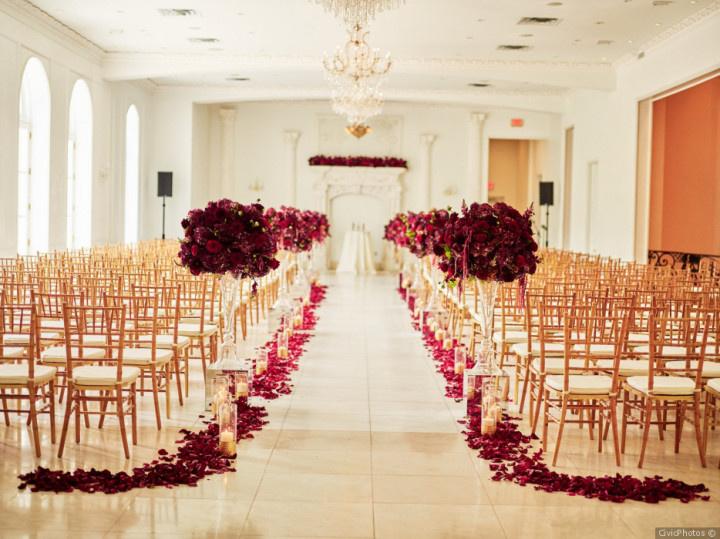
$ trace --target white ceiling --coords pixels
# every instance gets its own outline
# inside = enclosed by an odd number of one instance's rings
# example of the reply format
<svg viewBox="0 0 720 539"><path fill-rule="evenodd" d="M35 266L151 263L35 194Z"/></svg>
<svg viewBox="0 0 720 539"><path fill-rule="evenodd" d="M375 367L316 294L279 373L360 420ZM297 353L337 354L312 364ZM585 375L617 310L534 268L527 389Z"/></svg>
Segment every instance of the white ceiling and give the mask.
<svg viewBox="0 0 720 539"><path fill-rule="evenodd" d="M390 51L396 62L385 89L393 90L467 91L469 82L492 82L491 91L553 93L572 86L605 87L612 86L612 63L645 47L677 30L695 17L719 9L718 0L674 0L667 5L655 6L653 0L564 0L561 6L547 0L409 0L400 8L380 14L370 27L369 43L383 51ZM158 84L170 86L223 86L230 85L280 88L320 88L325 85L319 62L324 52L330 52L346 38L341 24L311 0L32 0L34 5L105 50L105 73L109 79L151 79ZM516 24L524 16L561 18L557 26L532 26ZM159 8L189 8L198 11L194 17L169 17L160 15ZM498 44L524 44L532 47L527 51L498 51ZM249 82L227 82L230 74L252 78ZM217 43L192 43L189 38L217 38ZM611 44L598 44L598 40L610 40Z"/></svg>

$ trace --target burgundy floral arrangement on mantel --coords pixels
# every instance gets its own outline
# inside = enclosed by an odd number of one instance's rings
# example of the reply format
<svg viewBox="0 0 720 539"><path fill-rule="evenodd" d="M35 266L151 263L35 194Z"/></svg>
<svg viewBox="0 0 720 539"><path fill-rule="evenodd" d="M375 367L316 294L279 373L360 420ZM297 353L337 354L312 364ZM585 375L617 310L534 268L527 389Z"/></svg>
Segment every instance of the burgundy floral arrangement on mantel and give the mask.
<svg viewBox="0 0 720 539"><path fill-rule="evenodd" d="M142 488L189 486L197 486L199 481L209 476L235 471L232 458L224 455L218 447L219 428L217 423L202 416L207 427L196 432L181 428L176 451L172 453L165 449L158 450L156 459L135 468L131 472L90 469L77 469L73 471L53 470L43 467L19 476L21 490L29 489L33 492L44 492L67 493L75 491L111 494ZM326 287L313 284L310 295L310 302L305 311L301 328L290 337L288 344L288 357L284 359L278 357L276 335L264 345L268 351L268 369L253 384L252 395L266 399L275 399L292 391L290 379L293 371L298 369L298 362L304 351L304 346L311 337L317 322L316 309L325 297ZM237 440L253 439L253 432L261 430L268 422L266 409L262 406L251 405L246 398L237 401Z"/></svg>
<svg viewBox="0 0 720 539"><path fill-rule="evenodd" d="M322 244L330 234L330 226L326 214L309 210L304 211L293 207L282 206L278 208L269 208L265 213L271 231L279 247L287 251L297 253L310 251L314 245Z"/></svg>
<svg viewBox="0 0 720 539"><path fill-rule="evenodd" d="M408 165L405 159L394 157L353 156L335 156L317 155L309 158L308 162L310 166L336 166L381 168L385 167L392 168L403 168L407 169Z"/></svg>

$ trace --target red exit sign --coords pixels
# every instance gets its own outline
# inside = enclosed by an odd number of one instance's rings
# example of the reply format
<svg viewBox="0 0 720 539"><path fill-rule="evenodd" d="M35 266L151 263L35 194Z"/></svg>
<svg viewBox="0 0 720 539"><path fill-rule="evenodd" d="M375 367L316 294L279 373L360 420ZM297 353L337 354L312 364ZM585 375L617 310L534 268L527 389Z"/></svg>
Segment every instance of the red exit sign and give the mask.
<svg viewBox="0 0 720 539"><path fill-rule="evenodd" d="M524 125L524 119L520 118L512 118L510 123L512 128L513 127L523 127Z"/></svg>

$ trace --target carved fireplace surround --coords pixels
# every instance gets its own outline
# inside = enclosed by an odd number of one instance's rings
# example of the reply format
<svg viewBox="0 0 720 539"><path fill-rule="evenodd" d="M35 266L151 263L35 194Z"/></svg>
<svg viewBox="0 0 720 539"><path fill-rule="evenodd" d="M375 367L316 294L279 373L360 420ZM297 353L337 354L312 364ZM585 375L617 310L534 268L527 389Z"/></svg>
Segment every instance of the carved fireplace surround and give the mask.
<svg viewBox="0 0 720 539"><path fill-rule="evenodd" d="M319 209L328 215L332 230L333 219L331 202L334 198L347 194L357 194L370 196L381 199L385 204L387 221L400 210L402 201L403 185L400 177L406 172L406 168L382 167L313 166L313 169L320 175L313 185ZM392 260L387 245L382 245L382 268L388 269ZM325 255L328 268L330 261L330 249L326 249Z"/></svg>

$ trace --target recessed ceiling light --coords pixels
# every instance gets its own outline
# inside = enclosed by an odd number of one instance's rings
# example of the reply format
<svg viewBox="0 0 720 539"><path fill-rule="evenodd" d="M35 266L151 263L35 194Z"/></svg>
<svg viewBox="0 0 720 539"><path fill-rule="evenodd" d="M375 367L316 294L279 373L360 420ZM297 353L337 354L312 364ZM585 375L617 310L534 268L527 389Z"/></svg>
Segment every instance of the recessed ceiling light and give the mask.
<svg viewBox="0 0 720 539"><path fill-rule="evenodd" d="M550 6L556 7L557 6L561 6L564 4L561 2L553 1L555 2L548 2L547 5Z"/></svg>
<svg viewBox="0 0 720 539"><path fill-rule="evenodd" d="M476 22L484 22L485 20L486 19L480 18L478 18Z"/></svg>
<svg viewBox="0 0 720 539"><path fill-rule="evenodd" d="M601 39L597 41L597 45L609 45L613 43L614 42L613 40Z"/></svg>
<svg viewBox="0 0 720 539"><path fill-rule="evenodd" d="M519 20L517 24L522 25L533 25L554 26L560 24L560 19L555 17L536 17L523 17Z"/></svg>
<svg viewBox="0 0 720 539"><path fill-rule="evenodd" d="M528 38L533 37L534 34L528 33L524 33L526 34L520 34L520 37Z"/></svg>
<svg viewBox="0 0 720 539"><path fill-rule="evenodd" d="M466 36L466 40L471 40L474 38L471 36Z"/></svg>
<svg viewBox="0 0 720 539"><path fill-rule="evenodd" d="M628 44L632 44L633 42L633 40L628 40L627 42Z"/></svg>
<svg viewBox="0 0 720 539"><path fill-rule="evenodd" d="M661 26L661 23L660 22L656 22L655 25L657 27Z"/></svg>
<svg viewBox="0 0 720 539"><path fill-rule="evenodd" d="M509 44L505 44L503 45L499 45L496 50L513 51L525 51L530 49L531 47L529 45Z"/></svg>
<svg viewBox="0 0 720 539"><path fill-rule="evenodd" d="M607 57L603 57L602 56L601 61L607 61Z"/></svg>
<svg viewBox="0 0 720 539"><path fill-rule="evenodd" d="M238 82L245 82L251 80L247 77L243 77L238 75L231 75L226 78L227 81Z"/></svg>
<svg viewBox="0 0 720 539"><path fill-rule="evenodd" d="M194 16L198 13L193 9L189 9L179 8L181 9L173 8L162 8L158 9L159 13L163 16L172 16L181 17Z"/></svg>
<svg viewBox="0 0 720 539"><path fill-rule="evenodd" d="M485 88L491 86L491 84L490 83L482 82L477 82L475 83L469 83L468 86L476 88Z"/></svg>
<svg viewBox="0 0 720 539"><path fill-rule="evenodd" d="M219 39L215 38L207 37L191 37L193 38L188 38L188 41L195 43L214 43L219 42Z"/></svg>
<svg viewBox="0 0 720 539"><path fill-rule="evenodd" d="M653 0L652 4L655 6L659 7L663 6L667 6L673 3L673 1L671 0Z"/></svg>

